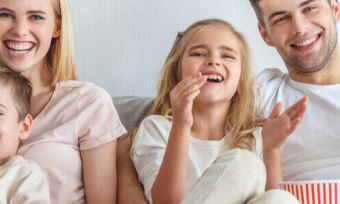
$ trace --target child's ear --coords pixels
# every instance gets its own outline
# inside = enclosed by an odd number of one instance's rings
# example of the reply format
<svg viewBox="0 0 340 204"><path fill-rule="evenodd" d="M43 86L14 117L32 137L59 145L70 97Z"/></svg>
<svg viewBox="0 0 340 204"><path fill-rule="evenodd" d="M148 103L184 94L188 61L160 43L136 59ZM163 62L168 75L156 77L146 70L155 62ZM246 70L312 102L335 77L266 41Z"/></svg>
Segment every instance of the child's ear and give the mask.
<svg viewBox="0 0 340 204"><path fill-rule="evenodd" d="M53 38L56 38L60 36L61 32L61 19L60 21L59 19L55 21L55 26L53 34Z"/></svg>
<svg viewBox="0 0 340 204"><path fill-rule="evenodd" d="M258 24L258 29L261 35L263 40L264 40L266 44L272 47L274 46L271 41L268 35L266 28L264 27L259 23Z"/></svg>
<svg viewBox="0 0 340 204"><path fill-rule="evenodd" d="M21 120L21 127L19 139L22 140L26 139L28 137L32 127L33 119L31 115L29 114L28 113L22 122Z"/></svg>

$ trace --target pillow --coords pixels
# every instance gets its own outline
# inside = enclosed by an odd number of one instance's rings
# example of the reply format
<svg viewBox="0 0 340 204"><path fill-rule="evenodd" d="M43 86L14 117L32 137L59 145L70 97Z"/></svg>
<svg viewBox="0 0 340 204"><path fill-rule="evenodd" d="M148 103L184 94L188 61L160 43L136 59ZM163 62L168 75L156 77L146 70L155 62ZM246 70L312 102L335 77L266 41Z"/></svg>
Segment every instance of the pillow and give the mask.
<svg viewBox="0 0 340 204"><path fill-rule="evenodd" d="M140 122L146 117L148 113L151 109L154 101L154 98L149 97L127 96L122 96L118 97L113 97L113 102L117 111L121 121L127 130L128 132L139 125Z"/></svg>

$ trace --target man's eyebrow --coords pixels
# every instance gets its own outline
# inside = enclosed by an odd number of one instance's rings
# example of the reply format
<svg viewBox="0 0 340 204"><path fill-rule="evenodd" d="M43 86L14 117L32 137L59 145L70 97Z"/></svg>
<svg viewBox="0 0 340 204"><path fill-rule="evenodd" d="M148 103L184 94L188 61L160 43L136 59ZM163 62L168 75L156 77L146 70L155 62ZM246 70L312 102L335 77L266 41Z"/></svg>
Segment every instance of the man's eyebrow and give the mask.
<svg viewBox="0 0 340 204"><path fill-rule="evenodd" d="M269 15L268 19L269 21L276 16L283 15L287 13L286 11L279 11L275 12L270 15ZM307 1L302 1L304 2L300 3L298 7L302 7L307 5L315 1L320 1L318 0L305 0Z"/></svg>

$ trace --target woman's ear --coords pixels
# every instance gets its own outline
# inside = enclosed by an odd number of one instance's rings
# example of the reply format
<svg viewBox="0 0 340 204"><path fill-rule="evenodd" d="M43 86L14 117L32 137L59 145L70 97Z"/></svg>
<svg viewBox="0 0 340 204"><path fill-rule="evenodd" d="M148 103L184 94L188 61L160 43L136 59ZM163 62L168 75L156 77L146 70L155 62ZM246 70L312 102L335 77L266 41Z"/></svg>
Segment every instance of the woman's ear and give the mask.
<svg viewBox="0 0 340 204"><path fill-rule="evenodd" d="M53 38L56 38L60 36L61 32L61 20L59 19L57 20L56 20L55 24L55 28L53 34Z"/></svg>
<svg viewBox="0 0 340 204"><path fill-rule="evenodd" d="M266 28L264 27L259 23L258 24L258 29L260 33L263 40L264 40L266 44L272 47L274 46L271 41L267 32Z"/></svg>
<svg viewBox="0 0 340 204"><path fill-rule="evenodd" d="M26 139L28 137L32 127L33 119L31 115L29 114L27 114L23 121L20 122L21 124L20 134L19 139L22 140Z"/></svg>

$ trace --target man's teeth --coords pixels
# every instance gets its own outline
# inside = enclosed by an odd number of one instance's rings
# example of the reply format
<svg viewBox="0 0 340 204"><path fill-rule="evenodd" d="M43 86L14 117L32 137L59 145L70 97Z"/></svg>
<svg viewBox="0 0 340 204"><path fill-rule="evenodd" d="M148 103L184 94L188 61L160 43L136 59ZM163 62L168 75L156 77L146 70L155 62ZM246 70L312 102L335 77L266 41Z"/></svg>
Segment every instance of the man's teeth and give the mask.
<svg viewBox="0 0 340 204"><path fill-rule="evenodd" d="M304 47L309 45L316 41L317 37L315 37L310 39L309 39L303 42L296 44L297 47Z"/></svg>
<svg viewBox="0 0 340 204"><path fill-rule="evenodd" d="M222 81L222 76L218 75L208 75L208 80L210 81L214 81L218 82Z"/></svg>
<svg viewBox="0 0 340 204"><path fill-rule="evenodd" d="M12 49L10 50L19 51L25 51L29 50L33 47L33 43L14 43L8 42L10 43L7 43L8 48Z"/></svg>

